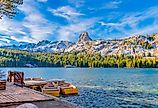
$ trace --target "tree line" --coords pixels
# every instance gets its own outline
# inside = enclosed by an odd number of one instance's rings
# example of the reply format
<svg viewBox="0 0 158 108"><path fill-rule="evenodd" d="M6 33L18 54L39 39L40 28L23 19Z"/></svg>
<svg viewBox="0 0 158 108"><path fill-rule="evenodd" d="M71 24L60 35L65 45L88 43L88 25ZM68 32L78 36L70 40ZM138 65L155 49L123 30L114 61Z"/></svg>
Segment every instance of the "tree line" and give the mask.
<svg viewBox="0 0 158 108"><path fill-rule="evenodd" d="M32 53L25 51L16 50L10 49L0 49L0 67L24 67L27 65L25 64L30 64L34 66L41 67L63 67L66 65L72 65L78 67L100 67L107 68L111 67L118 68L125 68L123 67L132 68L154 68L158 67L158 58L154 57L141 57L123 56L101 56L100 54L96 53L97 54L79 53L64 53L66 54L60 53Z"/></svg>

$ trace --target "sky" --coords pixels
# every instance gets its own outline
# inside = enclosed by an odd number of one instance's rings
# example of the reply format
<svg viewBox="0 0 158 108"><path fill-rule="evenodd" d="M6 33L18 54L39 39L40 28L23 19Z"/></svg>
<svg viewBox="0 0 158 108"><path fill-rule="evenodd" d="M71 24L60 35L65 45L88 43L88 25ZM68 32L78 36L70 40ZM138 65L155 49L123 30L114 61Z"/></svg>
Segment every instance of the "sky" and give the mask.
<svg viewBox="0 0 158 108"><path fill-rule="evenodd" d="M140 34L145 35L154 33L158 32L158 0L24 0L24 4L18 7L18 13L13 19L9 19L5 17L0 21L0 35L10 36L10 38L17 41L30 42L37 42L43 40L50 40L54 41L59 40L77 41L80 33L87 31L92 39L114 39L127 37Z"/></svg>

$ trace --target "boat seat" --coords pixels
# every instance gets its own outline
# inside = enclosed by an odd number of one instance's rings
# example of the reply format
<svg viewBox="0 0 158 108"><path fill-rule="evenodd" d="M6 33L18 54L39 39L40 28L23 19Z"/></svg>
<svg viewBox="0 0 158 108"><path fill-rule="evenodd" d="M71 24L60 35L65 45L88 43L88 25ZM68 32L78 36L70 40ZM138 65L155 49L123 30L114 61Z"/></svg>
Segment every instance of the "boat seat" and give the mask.
<svg viewBox="0 0 158 108"><path fill-rule="evenodd" d="M69 89L74 87L70 87L66 86L68 87L64 86L66 87L61 87L61 89Z"/></svg>

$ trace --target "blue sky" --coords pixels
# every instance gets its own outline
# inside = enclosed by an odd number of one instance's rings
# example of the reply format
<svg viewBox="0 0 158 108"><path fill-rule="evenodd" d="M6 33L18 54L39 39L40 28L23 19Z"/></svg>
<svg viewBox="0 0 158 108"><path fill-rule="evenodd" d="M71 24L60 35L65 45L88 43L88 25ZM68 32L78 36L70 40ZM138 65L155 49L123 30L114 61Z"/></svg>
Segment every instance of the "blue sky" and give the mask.
<svg viewBox="0 0 158 108"><path fill-rule="evenodd" d="M64 40L75 41L78 39L80 32L87 31L92 39L111 39L127 37L134 35L141 34L145 35L154 33L158 32L158 0L24 0L24 4L18 7L18 13L14 19L3 18L0 22L0 34L9 36L13 39L19 41L31 42L35 42L46 39L54 41L57 40Z"/></svg>

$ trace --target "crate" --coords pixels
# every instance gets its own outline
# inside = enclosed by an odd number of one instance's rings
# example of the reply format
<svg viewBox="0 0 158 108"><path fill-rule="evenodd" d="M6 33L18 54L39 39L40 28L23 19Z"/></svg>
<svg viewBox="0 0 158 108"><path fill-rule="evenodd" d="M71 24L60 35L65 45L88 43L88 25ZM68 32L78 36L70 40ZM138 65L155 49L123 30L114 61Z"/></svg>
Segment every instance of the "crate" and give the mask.
<svg viewBox="0 0 158 108"><path fill-rule="evenodd" d="M6 80L0 80L0 90L5 90L6 88Z"/></svg>

